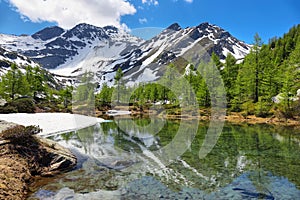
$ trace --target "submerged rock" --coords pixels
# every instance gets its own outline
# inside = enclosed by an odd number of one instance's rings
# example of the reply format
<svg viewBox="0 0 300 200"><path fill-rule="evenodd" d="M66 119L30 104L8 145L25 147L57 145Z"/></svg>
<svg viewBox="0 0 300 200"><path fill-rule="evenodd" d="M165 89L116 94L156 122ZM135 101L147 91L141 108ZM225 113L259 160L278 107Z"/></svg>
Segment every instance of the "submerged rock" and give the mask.
<svg viewBox="0 0 300 200"><path fill-rule="evenodd" d="M46 190L41 191L35 195L35 198L46 200L56 200L67 199L86 200L94 199L109 200L120 200L121 196L121 192L119 190L111 191L99 190L95 192L85 193L86 194L75 193L72 189L65 187L60 190L55 194L51 193L53 192L45 191Z"/></svg>
<svg viewBox="0 0 300 200"><path fill-rule="evenodd" d="M124 169L133 165L134 163L135 165L135 162L131 160L117 160L113 162L109 165L106 167L110 167L108 168L119 170Z"/></svg>

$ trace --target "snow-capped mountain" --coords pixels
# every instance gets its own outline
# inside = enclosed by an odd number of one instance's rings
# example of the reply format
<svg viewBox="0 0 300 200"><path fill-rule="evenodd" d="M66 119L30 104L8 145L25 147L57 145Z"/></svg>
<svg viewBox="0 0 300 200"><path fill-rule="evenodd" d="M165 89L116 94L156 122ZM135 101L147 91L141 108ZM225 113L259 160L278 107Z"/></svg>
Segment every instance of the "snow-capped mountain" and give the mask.
<svg viewBox="0 0 300 200"><path fill-rule="evenodd" d="M0 35L0 44L8 49L18 52L33 59L35 61L41 64L44 68L51 69L72 66L82 60L86 58L90 52L97 52L98 54L93 56L106 58L104 60L108 58L114 58L115 56L119 56L120 51L122 51L132 44L140 42L140 39L133 37L126 33L117 29L117 28L110 26L102 28L86 24L80 24L69 30L64 30L58 26L46 28L30 36Z"/></svg>
<svg viewBox="0 0 300 200"><path fill-rule="evenodd" d="M60 79L60 77L56 77L58 76L52 74L46 70L40 67L40 65L29 58L25 56L14 51L11 51L4 48L0 47L0 77L8 72L11 68L10 66L15 63L17 67L22 73L26 73L26 68L27 66L36 67L40 68L44 73L45 76L47 76L47 83L50 87L55 88L61 88L62 86Z"/></svg>
<svg viewBox="0 0 300 200"><path fill-rule="evenodd" d="M0 35L0 45L8 49L22 54L41 64L45 68L50 69L51 72L62 76L75 77L87 71L91 71L95 73L95 78L100 84L104 82L113 83L113 78L117 69L122 67L127 83L133 83L156 80L162 73L164 67L172 61L175 62L181 59L181 63L187 64L192 61L196 66L200 56L204 56L198 52L205 52L210 56L214 51L223 61L229 52L238 59L242 59L250 50L250 46L232 36L231 34L219 27L208 23L203 23L195 27L182 28L176 23L170 26L152 39L145 41L129 34L112 26L108 26L101 28L86 24L80 24L69 30L65 30L58 27L52 27L46 28L30 36L26 36Z"/></svg>
<svg viewBox="0 0 300 200"><path fill-rule="evenodd" d="M32 67L39 65L33 61L29 58L16 52L10 51L4 48L0 47L0 76L6 73L10 68L11 64L15 63L18 66L24 66L24 67L29 65L34 66Z"/></svg>
<svg viewBox="0 0 300 200"><path fill-rule="evenodd" d="M213 52L219 56L221 60L224 60L229 52L238 60L243 59L250 51L251 46L235 38L228 32L217 26L207 23L203 23L195 27L182 28L176 23L170 26L158 35L149 40L144 42L138 47L123 57L123 62L112 65L111 68L105 71L116 71L120 66L125 73L125 78L129 83L146 82L155 80L160 77L164 67L172 61L174 63L178 62L181 64L179 65L193 63L196 67L201 60L205 60L209 59ZM180 66L184 68L186 66Z"/></svg>

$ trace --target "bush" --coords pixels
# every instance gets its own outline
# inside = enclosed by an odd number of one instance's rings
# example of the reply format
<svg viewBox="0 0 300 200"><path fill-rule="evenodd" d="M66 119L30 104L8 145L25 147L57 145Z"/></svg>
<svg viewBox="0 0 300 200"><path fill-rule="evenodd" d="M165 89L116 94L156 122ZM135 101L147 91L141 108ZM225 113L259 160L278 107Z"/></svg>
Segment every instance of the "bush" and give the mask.
<svg viewBox="0 0 300 200"><path fill-rule="evenodd" d="M1 106L0 109L0 113L6 114L13 113L17 113L18 112L17 108L12 106L7 105L5 106Z"/></svg>
<svg viewBox="0 0 300 200"><path fill-rule="evenodd" d="M241 107L245 114L246 115L251 115L255 114L255 105L252 101L248 101L248 102L243 103Z"/></svg>
<svg viewBox="0 0 300 200"><path fill-rule="evenodd" d="M296 101L293 103L293 105L294 115L299 116L300 116L300 100Z"/></svg>
<svg viewBox="0 0 300 200"><path fill-rule="evenodd" d="M270 111L271 107L270 103L261 101L260 101L256 103L255 108L255 116L260 117L266 117L270 115Z"/></svg>
<svg viewBox="0 0 300 200"><path fill-rule="evenodd" d="M39 102L37 105L37 107L41 109L46 111L47 112L59 112L59 109L57 105L59 103L54 102L56 101L52 101L50 102Z"/></svg>
<svg viewBox="0 0 300 200"><path fill-rule="evenodd" d="M32 99L28 98L22 98L20 99L14 100L14 101L8 104L8 106L11 106L16 108L19 113L34 113L35 111L35 105Z"/></svg>
<svg viewBox="0 0 300 200"><path fill-rule="evenodd" d="M241 111L241 107L240 102L237 98L235 98L230 102L231 104L230 111L235 112L240 112Z"/></svg>
<svg viewBox="0 0 300 200"><path fill-rule="evenodd" d="M276 104L276 116L280 119L282 118L289 119L293 118L294 114L295 114L293 110L293 108L291 105L290 107L285 104L284 102L280 102L279 104Z"/></svg>
<svg viewBox="0 0 300 200"><path fill-rule="evenodd" d="M25 140L42 131L41 130L38 126L29 126L25 127L21 125L17 125L1 132L0 135L1 138L7 140L9 140L15 143L21 143Z"/></svg>

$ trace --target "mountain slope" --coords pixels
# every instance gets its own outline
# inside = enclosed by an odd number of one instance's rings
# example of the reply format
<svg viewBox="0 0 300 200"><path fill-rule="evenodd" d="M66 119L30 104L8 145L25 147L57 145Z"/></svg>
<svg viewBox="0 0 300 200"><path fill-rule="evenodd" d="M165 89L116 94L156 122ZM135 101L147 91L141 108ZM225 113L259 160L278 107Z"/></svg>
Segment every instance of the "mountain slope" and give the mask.
<svg viewBox="0 0 300 200"><path fill-rule="evenodd" d="M192 62L197 66L200 58L207 56L198 52L205 52L208 56L215 52L223 61L229 52L237 59L242 59L250 50L250 46L242 42L235 38L229 33L217 26L207 23L203 23L195 27L181 28L176 22L153 38L146 41L142 40L114 27L110 26L101 28L86 24L80 24L69 30L64 30L58 27L52 27L46 28L30 36L18 36L0 35L0 45L23 54L29 57L40 64L45 68L51 69L51 72L64 76L78 76L86 71L90 71L94 72L96 81L100 83L107 82L112 85L115 72L118 68L122 68L126 79L129 83L133 83L144 81L153 81L160 77L163 72L165 65L173 61L179 61L185 64Z"/></svg>
<svg viewBox="0 0 300 200"><path fill-rule="evenodd" d="M0 76L6 73L10 68L11 64L15 63L16 65L21 67L21 68L29 65L33 66L37 66L38 64L33 61L29 58L16 52L10 51L6 49L5 49L0 46Z"/></svg>
<svg viewBox="0 0 300 200"><path fill-rule="evenodd" d="M229 33L217 26L206 23L200 24L199 26L183 29L179 25L175 23L163 31L163 32L151 39L142 43L139 47L127 53L120 59L110 65L106 66L104 75L107 76L109 81L113 82L114 73L120 66L125 74L125 79L132 84L139 82L147 82L155 80L159 78L163 72L163 68L171 62L180 62L181 66L184 62L186 65L191 62L198 66L200 59L208 59L210 55L214 52L219 56L221 60L225 59L228 53L230 53L238 60L242 59L250 52L251 46L235 38ZM113 72L110 74L106 72L108 72Z"/></svg>
<svg viewBox="0 0 300 200"><path fill-rule="evenodd" d="M55 88L57 89L62 87L61 81L60 80L57 76L52 74L48 71L40 67L38 63L35 62L29 58L23 55L13 51L8 50L0 46L0 77L5 74L10 70L11 70L11 66L12 64L16 64L17 68L24 74L26 72L26 68L27 66L31 66L32 68L36 67L44 74L45 78L48 81L45 84L49 85L51 88Z"/></svg>
<svg viewBox="0 0 300 200"><path fill-rule="evenodd" d="M90 52L102 50L97 56L102 55L103 58L111 58L119 55L119 52L131 45L131 43L137 43L141 40L115 28L116 27L109 26L102 28L86 24L80 24L69 30L64 30L58 27L52 27L46 28L30 36L0 35L0 45L10 50L18 52L27 56L39 63L45 68L50 69L61 67L66 67L74 64L74 61L82 61Z"/></svg>

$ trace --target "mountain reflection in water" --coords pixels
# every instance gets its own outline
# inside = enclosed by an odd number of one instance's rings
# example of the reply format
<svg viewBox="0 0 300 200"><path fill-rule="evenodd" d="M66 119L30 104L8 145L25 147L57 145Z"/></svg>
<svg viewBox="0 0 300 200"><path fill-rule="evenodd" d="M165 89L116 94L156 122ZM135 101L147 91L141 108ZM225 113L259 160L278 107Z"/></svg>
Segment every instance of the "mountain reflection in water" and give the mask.
<svg viewBox="0 0 300 200"><path fill-rule="evenodd" d="M120 119L69 133L52 136L50 138L71 149L78 157L78 165L76 170L51 179L40 179L32 189L36 191L29 199L34 197L40 199L91 199L95 198L108 199L186 199L264 199L296 199L300 197L300 145L300 136L293 129L287 128L280 129L264 125L240 125L225 124L223 131L212 151L205 158L199 159L199 151L205 138L207 127L207 123L200 123L197 134L192 138L184 138L183 142L190 143L184 154L179 156L167 165L157 152L163 147L169 144L175 136L180 125L178 121L163 120L155 119L156 126L147 126L150 120L144 119L137 119L133 127L131 119ZM184 125L188 132L190 125L187 121Z"/></svg>

